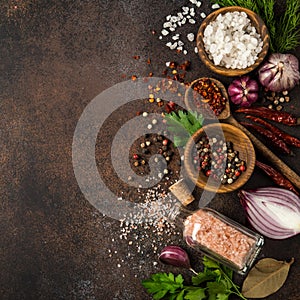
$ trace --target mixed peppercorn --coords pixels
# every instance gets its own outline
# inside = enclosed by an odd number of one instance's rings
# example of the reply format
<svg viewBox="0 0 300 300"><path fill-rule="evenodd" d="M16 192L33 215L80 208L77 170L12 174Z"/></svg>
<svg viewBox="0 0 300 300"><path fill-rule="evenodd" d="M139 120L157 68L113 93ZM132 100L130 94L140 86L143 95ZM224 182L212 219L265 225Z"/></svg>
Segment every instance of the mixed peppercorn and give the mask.
<svg viewBox="0 0 300 300"><path fill-rule="evenodd" d="M211 176L216 180L220 180L222 184L231 184L238 179L241 174L246 170L246 165L245 161L240 159L238 151L234 150L232 141L224 141L218 136L209 139L206 135L203 135L196 144L196 152L194 156L194 162L198 169L202 171L204 175L208 177Z"/></svg>

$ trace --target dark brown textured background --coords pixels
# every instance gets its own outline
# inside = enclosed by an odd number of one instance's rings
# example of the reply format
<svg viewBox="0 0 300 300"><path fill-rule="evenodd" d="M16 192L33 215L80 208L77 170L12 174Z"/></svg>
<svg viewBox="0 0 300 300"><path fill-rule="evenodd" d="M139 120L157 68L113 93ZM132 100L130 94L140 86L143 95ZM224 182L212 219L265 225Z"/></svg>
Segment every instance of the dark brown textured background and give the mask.
<svg viewBox="0 0 300 300"><path fill-rule="evenodd" d="M119 222L103 216L85 199L78 186L73 173L71 151L73 134L78 120L86 105L98 94L117 83L132 75L145 76L151 71L159 77L166 61L175 60L179 62L189 59L193 66L186 79L191 80L201 76L212 76L193 52L193 44L188 45L188 56L170 51L158 37L149 33L153 29L160 32L165 15L177 12L182 5L186 5L189 1L110 1L58 0L54 1L28 0L21 1L3 0L0 6L0 137L1 141L0 160L1 169L0 182L1 203L0 250L0 299L149 299L140 282L154 272L175 270L160 265L155 268L152 263L157 257L153 254L146 258L128 246L127 242L119 239ZM268 239L260 257L272 257L285 260L296 257L287 281L281 290L267 299L278 299L295 300L300 298L299 279L300 275L299 236L282 241L272 241ZM218 195L210 205L237 221L246 222L236 193L225 195ZM300 117L300 89L298 85L291 94L292 102L285 108ZM267 186L272 184L260 171L256 171L245 187ZM296 172L300 172L299 151L295 149L296 156L292 158L282 157ZM103 132L103 144L110 144L110 133ZM210 10L209 1L203 1L202 10L209 14ZM299 128L284 128L300 138ZM196 32L201 20L200 17L197 26L186 27L186 34L190 31ZM228 85L231 79L214 76ZM134 259L126 260L128 250L132 252ZM192 260L197 266L197 258L193 252ZM109 257L108 249L118 252ZM140 55L140 60L133 60L133 55ZM146 62L147 58L152 58L151 67ZM112 120L110 126L120 126ZM115 118L121 120L123 111ZM10 9L17 2L18 9ZM294 52L299 58L300 49ZM123 259L120 269L116 266ZM112 176L108 169L106 176Z"/></svg>

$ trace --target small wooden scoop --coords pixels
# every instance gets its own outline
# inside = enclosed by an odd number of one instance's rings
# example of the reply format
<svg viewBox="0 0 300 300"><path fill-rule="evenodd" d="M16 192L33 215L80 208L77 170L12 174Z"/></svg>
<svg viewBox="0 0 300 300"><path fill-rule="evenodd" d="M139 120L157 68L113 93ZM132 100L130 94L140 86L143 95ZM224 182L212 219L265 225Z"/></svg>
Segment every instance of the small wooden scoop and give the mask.
<svg viewBox="0 0 300 300"><path fill-rule="evenodd" d="M295 172L288 166L279 158L267 147L258 139L235 119L232 115L230 110L229 99L226 89L223 84L219 81L212 78L208 78L212 81L216 83L221 90L224 96L227 100L225 109L222 112L218 117L218 120L223 121L230 124L235 126L241 130L249 137L253 144L260 153L277 169L299 189L300 189L300 179L299 175ZM197 111L196 105L192 102L193 98L190 94L192 90L192 86L198 81L206 78L199 78L191 83L191 88L187 89L185 95L185 103L188 110Z"/></svg>

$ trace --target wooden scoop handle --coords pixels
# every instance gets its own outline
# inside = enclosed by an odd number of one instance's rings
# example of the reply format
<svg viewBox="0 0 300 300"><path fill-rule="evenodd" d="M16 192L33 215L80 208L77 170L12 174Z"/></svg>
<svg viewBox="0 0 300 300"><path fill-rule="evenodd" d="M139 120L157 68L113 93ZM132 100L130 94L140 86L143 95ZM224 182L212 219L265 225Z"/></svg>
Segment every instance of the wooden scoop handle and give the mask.
<svg viewBox="0 0 300 300"><path fill-rule="evenodd" d="M300 189L300 178L298 174L296 173L279 158L268 148L258 139L244 127L235 120L233 116L230 116L226 121L232 125L236 126L237 127L245 133L251 140L253 144L269 162L273 164L277 169L299 189Z"/></svg>

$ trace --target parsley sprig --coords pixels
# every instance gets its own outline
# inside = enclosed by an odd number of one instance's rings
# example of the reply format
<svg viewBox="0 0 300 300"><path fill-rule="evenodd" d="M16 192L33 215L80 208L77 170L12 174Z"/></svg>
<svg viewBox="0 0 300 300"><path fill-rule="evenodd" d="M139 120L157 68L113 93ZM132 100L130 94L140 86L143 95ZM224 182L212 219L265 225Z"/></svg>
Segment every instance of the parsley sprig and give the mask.
<svg viewBox="0 0 300 300"><path fill-rule="evenodd" d="M141 284L146 288L148 293L152 295L154 300L166 299L169 300L185 300L183 299L192 300L227 300L231 294L236 294L242 299L246 300L239 290L239 287L232 281L233 275L233 271L217 262L205 256L203 259L204 268L203 272L199 272L198 275L192 277L192 285L185 285L184 280L181 274L176 276L171 273L158 273L151 275L150 279L144 280Z"/></svg>
<svg viewBox="0 0 300 300"><path fill-rule="evenodd" d="M202 127L203 119L202 115L196 113L198 112L187 111L187 112L180 110L177 112L172 112L169 114L165 114L165 118L167 121L168 130L174 134L174 145L177 147L181 146L185 146L187 141L192 134Z"/></svg>

